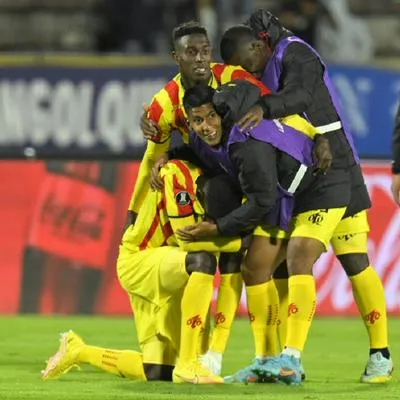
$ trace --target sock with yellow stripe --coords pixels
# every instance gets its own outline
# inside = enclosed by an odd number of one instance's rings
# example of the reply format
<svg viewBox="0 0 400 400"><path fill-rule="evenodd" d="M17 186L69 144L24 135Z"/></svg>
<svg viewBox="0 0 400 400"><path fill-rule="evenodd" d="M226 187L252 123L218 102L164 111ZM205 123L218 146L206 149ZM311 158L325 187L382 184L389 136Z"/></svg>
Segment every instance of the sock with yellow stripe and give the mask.
<svg viewBox="0 0 400 400"><path fill-rule="evenodd" d="M377 272L372 266L369 266L359 274L350 277L355 300L368 332L371 349L380 349L388 347L388 340L387 317L386 302L384 288L381 280Z"/></svg>
<svg viewBox="0 0 400 400"><path fill-rule="evenodd" d="M112 374L136 380L146 381L146 376L144 372L142 360L142 354L138 352L129 350L116 350L103 348L94 346L84 345L78 356L78 361L82 363L86 363Z"/></svg>
<svg viewBox="0 0 400 400"><path fill-rule="evenodd" d="M294 275L289 278L288 312L287 329L287 334L285 343L285 347L298 350L303 351L315 311L317 298L316 287L314 277L311 275Z"/></svg>
<svg viewBox="0 0 400 400"><path fill-rule="evenodd" d="M249 313L250 322L254 340L256 357L272 356L277 354L278 350L276 327L279 309L279 300L277 291L273 281L271 280L268 282L256 285L246 287L247 297L247 302Z"/></svg>
<svg viewBox="0 0 400 400"><path fill-rule="evenodd" d="M230 333L231 327L235 318L238 306L240 301L242 290L243 282L241 273L221 274L220 278L221 278L218 294L217 306L215 318L215 326L213 331L210 349L211 351L222 354L225 351Z"/></svg>
<svg viewBox="0 0 400 400"><path fill-rule="evenodd" d="M288 304L288 278L274 278L274 282L278 293L279 299L279 313L277 325L277 329L279 342L281 351L284 347L287 331Z"/></svg>
<svg viewBox="0 0 400 400"><path fill-rule="evenodd" d="M185 288L181 304L182 315L181 330L181 339L179 359L179 363L189 363L198 359L198 347L201 331L206 320L213 293L213 284L214 276L212 275L199 272L193 272L190 276L187 284Z"/></svg>

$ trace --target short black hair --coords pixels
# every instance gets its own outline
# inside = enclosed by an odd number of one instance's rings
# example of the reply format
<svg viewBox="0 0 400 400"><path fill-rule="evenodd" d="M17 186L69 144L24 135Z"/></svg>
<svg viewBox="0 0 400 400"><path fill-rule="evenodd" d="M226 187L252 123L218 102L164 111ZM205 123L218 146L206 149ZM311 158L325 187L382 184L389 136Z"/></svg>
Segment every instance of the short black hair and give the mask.
<svg viewBox="0 0 400 400"><path fill-rule="evenodd" d="M213 97L216 90L205 84L200 84L186 90L183 99L183 105L186 112L187 113L193 108L202 106L209 103L213 103Z"/></svg>
<svg viewBox="0 0 400 400"><path fill-rule="evenodd" d="M235 25L227 30L223 35L221 39L220 46L220 55L224 63L229 64L233 57L239 49L240 44L244 42L257 40L254 32L249 26L243 25Z"/></svg>
<svg viewBox="0 0 400 400"><path fill-rule="evenodd" d="M176 42L181 38L188 35L195 34L201 34L205 35L208 39L207 31L206 28L196 21L189 21L184 23L183 23L174 28L172 34L172 50L174 51L176 47Z"/></svg>

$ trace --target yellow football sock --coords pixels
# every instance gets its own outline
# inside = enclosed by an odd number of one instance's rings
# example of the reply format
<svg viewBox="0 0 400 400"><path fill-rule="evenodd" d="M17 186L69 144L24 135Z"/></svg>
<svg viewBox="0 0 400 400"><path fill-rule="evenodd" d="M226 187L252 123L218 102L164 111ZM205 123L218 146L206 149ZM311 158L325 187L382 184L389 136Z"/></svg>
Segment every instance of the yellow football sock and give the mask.
<svg viewBox="0 0 400 400"><path fill-rule="evenodd" d="M288 279L284 278L283 280L282 278L276 279L274 277L274 282L278 293L279 299L279 313L277 325L277 328L279 343L282 351L284 346L286 338L287 330L288 305Z"/></svg>
<svg viewBox="0 0 400 400"><path fill-rule="evenodd" d="M286 347L303 351L304 347L315 311L317 298L315 282L313 275L295 275L290 277L289 278L288 312L287 329L287 334L285 344Z"/></svg>
<svg viewBox="0 0 400 400"><path fill-rule="evenodd" d="M353 290L354 297L368 332L371 348L384 348L388 347L387 314L386 307L386 302L384 288L381 280L377 272L372 266L369 266L359 274L350 277Z"/></svg>
<svg viewBox="0 0 400 400"><path fill-rule="evenodd" d="M214 276L208 274L197 272L193 272L190 276L184 292L181 304L182 313L181 334L181 339L179 359L180 364L196 360L198 356L198 345L200 336L200 332L205 322L212 298L213 290L213 282Z"/></svg>
<svg viewBox="0 0 400 400"><path fill-rule="evenodd" d="M146 377L144 372L142 360L142 354L138 352L129 350L116 350L103 348L94 346L84 345L77 360L82 363L86 363L110 373L120 376L135 380L140 380L145 381Z"/></svg>
<svg viewBox="0 0 400 400"><path fill-rule="evenodd" d="M276 355L277 349L277 343L276 324L278 316L278 295L274 284L272 280L265 283L246 287L249 316L254 340L255 348L255 355L259 357L271 355Z"/></svg>
<svg viewBox="0 0 400 400"><path fill-rule="evenodd" d="M198 350L198 354L205 354L209 349L210 343L211 321L211 312L210 307L207 314L207 315L203 324L200 330L199 340L198 344L199 348Z"/></svg>
<svg viewBox="0 0 400 400"><path fill-rule="evenodd" d="M221 353L225 351L230 333L231 327L235 318L238 306L240 301L243 283L241 273L221 274L221 279L218 294L217 306L215 318L215 325L212 336L210 350L214 352Z"/></svg>

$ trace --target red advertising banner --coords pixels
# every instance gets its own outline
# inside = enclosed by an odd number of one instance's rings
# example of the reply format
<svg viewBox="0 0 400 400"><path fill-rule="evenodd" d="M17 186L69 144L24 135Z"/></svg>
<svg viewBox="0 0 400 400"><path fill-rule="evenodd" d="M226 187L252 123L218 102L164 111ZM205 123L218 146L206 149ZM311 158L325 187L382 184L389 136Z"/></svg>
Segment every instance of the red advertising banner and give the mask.
<svg viewBox="0 0 400 400"><path fill-rule="evenodd" d="M119 243L125 221L127 207L138 170L138 163L99 163L2 161L0 167L0 313L36 312L41 313L78 313L127 314L131 312L129 301L116 279L115 266ZM382 164L364 163L363 169L373 204L369 214L371 229L369 247L371 261L381 276L385 286L389 311L400 315L400 210L392 200L390 191L391 177L389 166ZM357 313L354 303L350 283L333 253L329 251L319 261L315 268L319 296L318 314L323 315L349 315ZM241 313L246 311L245 296L242 296Z"/></svg>

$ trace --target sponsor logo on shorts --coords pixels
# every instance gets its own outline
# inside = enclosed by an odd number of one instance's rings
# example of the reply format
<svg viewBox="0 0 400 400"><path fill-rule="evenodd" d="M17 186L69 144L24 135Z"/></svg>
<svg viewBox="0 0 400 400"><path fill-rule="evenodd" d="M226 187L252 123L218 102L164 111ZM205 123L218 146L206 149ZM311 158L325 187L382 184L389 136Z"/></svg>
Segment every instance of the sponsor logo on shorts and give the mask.
<svg viewBox="0 0 400 400"><path fill-rule="evenodd" d="M201 317L198 315L196 315L187 320L187 325L191 327L193 329L199 326L201 326L202 322Z"/></svg>
<svg viewBox="0 0 400 400"><path fill-rule="evenodd" d="M369 314L364 317L365 321L370 324L374 324L376 321L380 319L381 315L381 313L376 310L374 310L369 313Z"/></svg>
<svg viewBox="0 0 400 400"><path fill-rule="evenodd" d="M339 236L338 235L338 239L341 240L348 241L354 237L356 235L352 234L347 234Z"/></svg>
<svg viewBox="0 0 400 400"><path fill-rule="evenodd" d="M215 317L215 321L216 325L218 325L224 323L226 320L226 318L223 312L218 312L220 313L217 313Z"/></svg>
<svg viewBox="0 0 400 400"><path fill-rule="evenodd" d="M317 212L312 214L308 217L308 221L315 225L321 225L324 219L324 214L325 214L329 211L326 209L322 209Z"/></svg>
<svg viewBox="0 0 400 400"><path fill-rule="evenodd" d="M296 314L299 310L296 304L295 303L291 303L288 307L288 317L292 316L290 315Z"/></svg>

